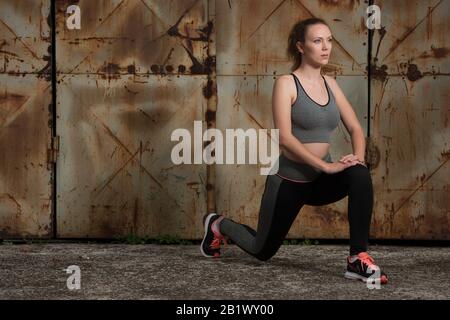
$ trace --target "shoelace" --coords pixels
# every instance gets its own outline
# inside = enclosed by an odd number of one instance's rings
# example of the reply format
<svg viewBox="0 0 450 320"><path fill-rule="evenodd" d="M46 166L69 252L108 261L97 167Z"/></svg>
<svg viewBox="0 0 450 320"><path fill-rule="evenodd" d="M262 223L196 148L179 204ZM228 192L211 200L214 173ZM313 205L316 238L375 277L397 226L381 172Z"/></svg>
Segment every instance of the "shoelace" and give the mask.
<svg viewBox="0 0 450 320"><path fill-rule="evenodd" d="M220 249L220 245L223 243L225 247L227 244L227 242L223 236L219 236L215 234L214 233L214 237L212 242L210 246L211 249Z"/></svg>
<svg viewBox="0 0 450 320"><path fill-rule="evenodd" d="M219 249L222 241L222 239L215 237L214 238L210 246L211 249Z"/></svg>
<svg viewBox="0 0 450 320"><path fill-rule="evenodd" d="M376 264L375 266L374 260L368 253L364 252L359 254L358 257L361 262L361 267L363 267L363 263L364 264L368 265L366 266L375 267L370 269L374 269L376 268L376 269L380 270L378 266ZM381 273L381 279L382 283L387 283L387 276L383 273Z"/></svg>
<svg viewBox="0 0 450 320"><path fill-rule="evenodd" d="M213 240L210 245L210 248L213 249L220 249L220 246L223 242L225 246L227 243L227 242L222 234L217 231L214 230L214 228L211 228L214 236ZM217 221L219 221L224 218L219 218L219 219L213 222L213 224L217 223Z"/></svg>
<svg viewBox="0 0 450 320"><path fill-rule="evenodd" d="M368 254L366 253L362 253L358 256L362 264L369 266L373 267L371 266L377 267L374 262L374 259Z"/></svg>

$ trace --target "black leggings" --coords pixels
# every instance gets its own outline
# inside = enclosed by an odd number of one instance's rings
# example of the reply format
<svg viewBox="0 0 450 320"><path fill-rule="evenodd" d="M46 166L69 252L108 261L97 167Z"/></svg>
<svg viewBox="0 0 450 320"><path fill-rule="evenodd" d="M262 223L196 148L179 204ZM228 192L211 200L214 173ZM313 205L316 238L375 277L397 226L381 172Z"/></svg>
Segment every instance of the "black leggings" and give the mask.
<svg viewBox="0 0 450 320"><path fill-rule="evenodd" d="M373 187L369 169L361 164L356 164L334 174L328 174L323 172L312 182L299 183L284 179L276 175L267 175L265 189L261 201L257 232L248 226L226 218L221 221L219 226L221 233L233 241L237 246L258 259L264 261L269 259L277 252L290 229L292 224L303 205L321 206L335 202L348 196L348 217L350 233L350 254L354 255L367 250L373 203Z"/></svg>

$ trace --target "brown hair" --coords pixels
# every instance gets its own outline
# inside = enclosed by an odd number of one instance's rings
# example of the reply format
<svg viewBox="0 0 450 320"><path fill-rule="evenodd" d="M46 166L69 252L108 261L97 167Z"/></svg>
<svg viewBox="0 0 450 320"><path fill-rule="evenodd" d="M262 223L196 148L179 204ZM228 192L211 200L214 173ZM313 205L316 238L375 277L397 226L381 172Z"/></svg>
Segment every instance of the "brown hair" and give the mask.
<svg viewBox="0 0 450 320"><path fill-rule="evenodd" d="M316 24L323 24L329 27L327 23L323 19L317 18L308 18L310 19L303 20L296 23L293 27L289 35L288 44L288 50L287 48L288 57L293 59L294 63L291 68L293 72L297 68L301 65L302 59L302 55L295 44L299 41L303 43L305 42L305 38L308 26Z"/></svg>

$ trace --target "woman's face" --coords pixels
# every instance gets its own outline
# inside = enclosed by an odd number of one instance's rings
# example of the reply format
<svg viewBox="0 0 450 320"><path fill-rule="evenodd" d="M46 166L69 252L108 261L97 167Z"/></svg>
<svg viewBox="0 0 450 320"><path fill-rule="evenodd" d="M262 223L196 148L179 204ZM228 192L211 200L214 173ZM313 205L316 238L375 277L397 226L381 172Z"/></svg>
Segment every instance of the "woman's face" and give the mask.
<svg viewBox="0 0 450 320"><path fill-rule="evenodd" d="M332 45L332 38L330 29L326 25L320 24L315 24L307 27L307 31L305 37L305 43L297 42L297 46L302 54L303 52L302 60L310 64L322 66L326 65L328 63L331 51Z"/></svg>

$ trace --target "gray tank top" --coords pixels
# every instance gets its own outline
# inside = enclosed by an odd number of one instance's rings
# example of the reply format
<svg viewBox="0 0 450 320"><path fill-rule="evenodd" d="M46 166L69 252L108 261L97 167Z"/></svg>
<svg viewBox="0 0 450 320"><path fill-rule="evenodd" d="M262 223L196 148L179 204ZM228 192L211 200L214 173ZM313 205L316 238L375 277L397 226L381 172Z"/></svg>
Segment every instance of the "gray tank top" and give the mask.
<svg viewBox="0 0 450 320"><path fill-rule="evenodd" d="M331 134L339 124L340 116L335 100L334 96L324 77L322 76L327 91L328 101L326 105L320 105L310 98L302 86L298 78L292 72L297 90L297 97L294 103L291 107L291 117L292 133L301 143L324 142L329 143ZM298 182L309 181L313 181L321 174L320 170L307 164L293 161L280 153L278 160L278 175L283 178ZM321 160L331 163L332 161L329 151Z"/></svg>

